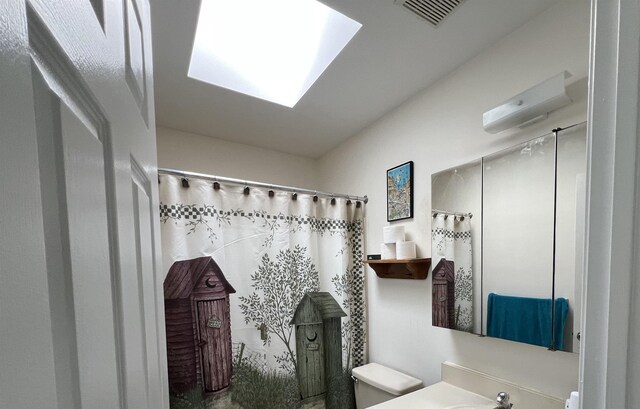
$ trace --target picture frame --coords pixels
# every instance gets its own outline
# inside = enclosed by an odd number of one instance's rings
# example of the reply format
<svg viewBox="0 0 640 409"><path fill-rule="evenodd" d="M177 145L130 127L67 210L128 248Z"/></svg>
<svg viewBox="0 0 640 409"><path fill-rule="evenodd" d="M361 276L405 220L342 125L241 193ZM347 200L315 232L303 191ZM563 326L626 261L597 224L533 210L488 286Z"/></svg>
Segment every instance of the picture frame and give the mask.
<svg viewBox="0 0 640 409"><path fill-rule="evenodd" d="M394 167L387 170L387 221L390 222L412 218L414 215L414 184L413 161L409 161L400 165Z"/></svg>

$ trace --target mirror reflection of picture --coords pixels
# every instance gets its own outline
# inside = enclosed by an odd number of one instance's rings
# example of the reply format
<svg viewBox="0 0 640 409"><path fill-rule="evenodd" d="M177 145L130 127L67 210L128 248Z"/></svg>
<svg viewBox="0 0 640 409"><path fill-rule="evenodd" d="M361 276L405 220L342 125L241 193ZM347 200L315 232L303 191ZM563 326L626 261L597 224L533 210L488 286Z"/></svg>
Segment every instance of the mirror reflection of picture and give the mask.
<svg viewBox="0 0 640 409"><path fill-rule="evenodd" d="M532 344L570 352L578 352L584 234L586 153L586 127L583 123L545 135L466 164L432 175L432 256L433 262L432 283L433 325ZM464 212L475 215L466 228L459 218ZM467 230L470 237L468 244L459 236ZM466 315L465 306L469 306L471 313ZM471 325L463 320L471 316ZM461 275L467 268L470 274Z"/></svg>

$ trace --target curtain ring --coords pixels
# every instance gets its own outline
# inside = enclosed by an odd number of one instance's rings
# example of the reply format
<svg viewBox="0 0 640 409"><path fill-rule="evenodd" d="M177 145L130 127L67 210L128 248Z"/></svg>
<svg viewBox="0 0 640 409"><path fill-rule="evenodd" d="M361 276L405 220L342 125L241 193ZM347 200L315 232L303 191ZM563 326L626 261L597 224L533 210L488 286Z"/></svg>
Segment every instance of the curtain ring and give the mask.
<svg viewBox="0 0 640 409"><path fill-rule="evenodd" d="M332 196L331 203L330 201L331 205L335 205L336 204L336 200L335 197Z"/></svg>
<svg viewBox="0 0 640 409"><path fill-rule="evenodd" d="M246 185L246 181L245 183L245 186L243 190L243 194L245 195L249 195L250 193L250 188Z"/></svg>
<svg viewBox="0 0 640 409"><path fill-rule="evenodd" d="M295 201L297 200L297 196L298 196L297 192L294 192L292 195L292 200Z"/></svg>
<svg viewBox="0 0 640 409"><path fill-rule="evenodd" d="M214 178L213 189L217 191L218 190L220 189L220 184L217 180L217 178Z"/></svg>
<svg viewBox="0 0 640 409"><path fill-rule="evenodd" d="M356 208L361 208L362 204L361 201L356 201Z"/></svg>
<svg viewBox="0 0 640 409"><path fill-rule="evenodd" d="M317 191L316 191L313 197L313 202L318 202L319 198L318 199Z"/></svg>
<svg viewBox="0 0 640 409"><path fill-rule="evenodd" d="M189 182L187 178L183 177L181 181L182 187L185 188L189 188L190 186Z"/></svg>

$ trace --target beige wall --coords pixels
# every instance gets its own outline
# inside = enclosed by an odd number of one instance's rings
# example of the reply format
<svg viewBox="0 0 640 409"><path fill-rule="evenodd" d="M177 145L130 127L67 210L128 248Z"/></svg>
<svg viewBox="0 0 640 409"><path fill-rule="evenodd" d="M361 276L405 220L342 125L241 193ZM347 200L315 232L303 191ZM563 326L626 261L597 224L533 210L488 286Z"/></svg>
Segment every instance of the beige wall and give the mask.
<svg viewBox="0 0 640 409"><path fill-rule="evenodd" d="M404 223L410 239L418 243L419 256L430 257L430 180L431 174L472 160L545 133L553 128L583 121L586 117L586 85L589 33L589 2L585 0L567 0L559 3L474 58L431 87L421 92L362 132L319 159L321 188L370 196L367 212L367 253L379 253L383 227L386 223L385 170L412 159L415 163L415 218ZM572 390L577 390L578 356L505 341L474 336L431 326L431 280L419 281L379 279L369 269L367 275L369 314L370 359L407 372L424 380L428 384L440 379L440 362L447 360L502 377L563 398ZM522 130L511 130L495 136L482 131L482 113L514 95L563 70L572 72L570 93L575 103L553 113L544 121Z"/></svg>
<svg viewBox="0 0 640 409"><path fill-rule="evenodd" d="M318 182L317 161L312 159L226 141L205 136L180 131L168 128L158 127L157 132L158 154L158 166L162 168L169 168L207 174L296 187L314 189L318 189Z"/></svg>

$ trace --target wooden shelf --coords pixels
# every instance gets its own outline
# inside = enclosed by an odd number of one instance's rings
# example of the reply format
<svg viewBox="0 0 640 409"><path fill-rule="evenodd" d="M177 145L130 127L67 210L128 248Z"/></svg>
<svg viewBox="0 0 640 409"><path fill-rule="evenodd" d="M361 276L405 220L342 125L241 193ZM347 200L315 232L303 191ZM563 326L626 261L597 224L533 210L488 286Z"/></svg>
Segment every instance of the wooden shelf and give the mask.
<svg viewBox="0 0 640 409"><path fill-rule="evenodd" d="M368 264L376 273L378 277L383 278L416 279L426 279L428 274L431 263L431 258L418 258L414 259L407 259L399 260L395 259L391 260L365 260L364 263Z"/></svg>

